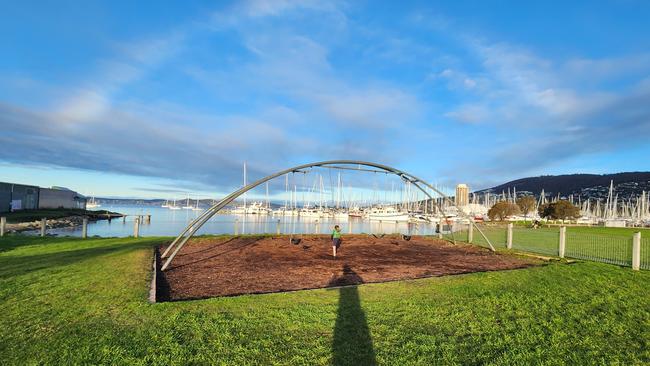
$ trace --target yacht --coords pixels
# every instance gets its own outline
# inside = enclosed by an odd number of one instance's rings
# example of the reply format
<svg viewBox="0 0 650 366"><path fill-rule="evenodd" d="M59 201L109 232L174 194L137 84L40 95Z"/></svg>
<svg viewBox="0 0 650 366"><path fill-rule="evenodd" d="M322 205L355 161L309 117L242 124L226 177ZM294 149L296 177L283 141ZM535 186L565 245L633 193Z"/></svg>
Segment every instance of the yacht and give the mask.
<svg viewBox="0 0 650 366"><path fill-rule="evenodd" d="M379 206L378 207L374 207L367 213L367 218L372 221L384 221L405 222L409 221L410 217L407 212L402 212L398 211L395 207L389 206L385 207Z"/></svg>

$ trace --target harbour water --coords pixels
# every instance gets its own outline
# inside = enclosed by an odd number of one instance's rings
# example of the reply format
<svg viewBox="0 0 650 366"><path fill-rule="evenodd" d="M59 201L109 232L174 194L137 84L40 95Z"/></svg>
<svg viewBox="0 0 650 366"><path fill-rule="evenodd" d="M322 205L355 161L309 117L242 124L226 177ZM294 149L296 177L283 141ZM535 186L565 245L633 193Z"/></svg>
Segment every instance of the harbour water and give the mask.
<svg viewBox="0 0 650 366"><path fill-rule="evenodd" d="M370 221L359 218L351 217L347 220L339 220L324 218L303 218L290 216L246 215L217 214L212 218L198 231L197 235L206 234L248 234L277 233L278 229L283 234L313 234L317 233L324 234L330 233L334 225L339 224L343 233L367 233L371 234L396 233L415 235L431 235L435 233L435 225L426 223L413 224L404 222L394 223ZM140 236L176 236L195 218L204 211L184 210L170 210L166 208L151 206L113 206L107 205L100 208L128 215L151 215L151 221L140 223ZM126 222L121 218L110 220L102 220L88 224L88 235L106 237L125 237L133 235L135 216L127 216ZM81 236L81 227L48 229L48 233L60 236Z"/></svg>

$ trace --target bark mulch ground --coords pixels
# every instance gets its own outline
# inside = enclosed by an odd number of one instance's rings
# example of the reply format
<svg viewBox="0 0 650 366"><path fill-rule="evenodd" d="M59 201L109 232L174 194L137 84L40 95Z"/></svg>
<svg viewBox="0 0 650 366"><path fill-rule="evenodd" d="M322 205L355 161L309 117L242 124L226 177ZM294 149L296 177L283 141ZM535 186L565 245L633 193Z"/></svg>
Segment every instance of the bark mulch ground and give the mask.
<svg viewBox="0 0 650 366"><path fill-rule="evenodd" d="M414 236L409 242L398 236L375 237L366 235L345 235L337 259L332 258L329 236L314 236L303 236L298 246L291 243L288 236L264 237L249 236L226 238L199 238L191 240L175 258L171 268L164 272L158 287L159 300L180 300L257 293L266 293L418 278L475 272L523 268L535 265L540 261L504 254L497 254L480 247L463 244L454 245L446 241Z"/></svg>

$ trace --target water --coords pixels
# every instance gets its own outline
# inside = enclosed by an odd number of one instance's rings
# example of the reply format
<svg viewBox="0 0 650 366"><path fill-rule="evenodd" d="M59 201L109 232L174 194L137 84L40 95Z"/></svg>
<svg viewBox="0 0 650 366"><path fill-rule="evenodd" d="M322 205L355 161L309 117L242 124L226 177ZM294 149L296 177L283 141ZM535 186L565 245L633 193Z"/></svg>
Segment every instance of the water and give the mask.
<svg viewBox="0 0 650 366"><path fill-rule="evenodd" d="M415 224L403 223L382 223L355 218L350 218L346 220L303 218L289 216L241 215L218 214L212 217L196 234L255 234L270 233L275 234L279 227L281 234L312 234L316 233L325 234L331 233L334 225L340 225L342 233L397 233L417 235L431 235L435 233L435 225L424 223ZM101 206L102 209L129 215L151 215L151 223L141 222L140 227L140 236L176 236L195 218L204 211L183 210L170 210L166 208L147 206L116 206ZM103 220L88 224L88 236L115 237L122 237L133 236L135 216L128 216L125 222L120 218L111 221ZM48 233L63 236L81 236L81 226L72 228L66 228L48 229Z"/></svg>

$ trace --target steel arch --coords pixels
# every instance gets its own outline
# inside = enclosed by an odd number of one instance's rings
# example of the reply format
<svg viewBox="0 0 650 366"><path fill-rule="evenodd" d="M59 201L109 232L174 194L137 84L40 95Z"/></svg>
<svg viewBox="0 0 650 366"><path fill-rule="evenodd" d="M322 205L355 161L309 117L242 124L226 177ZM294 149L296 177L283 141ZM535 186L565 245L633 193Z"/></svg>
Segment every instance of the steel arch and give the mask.
<svg viewBox="0 0 650 366"><path fill-rule="evenodd" d="M427 196L431 199L434 199L420 184L430 189L438 194L454 207L456 207L454 203L443 193L425 181L413 175L397 169L384 165L370 162L351 160L331 160L320 162L305 164L290 168L265 177L245 186L230 194L204 212L190 223L175 239L169 246L162 255L161 258L167 258L161 269L163 271L168 268L176 255L189 239L212 217L219 211L240 196L250 190L268 181L286 174L294 172L298 172L302 169L335 165L353 165L371 167L382 170L387 173L395 174L404 180L413 184ZM475 226L479 232L487 241L492 251L496 251L488 239L479 228ZM475 225L472 219L470 224ZM458 213L463 213L459 209ZM169 254L173 248L173 253Z"/></svg>

